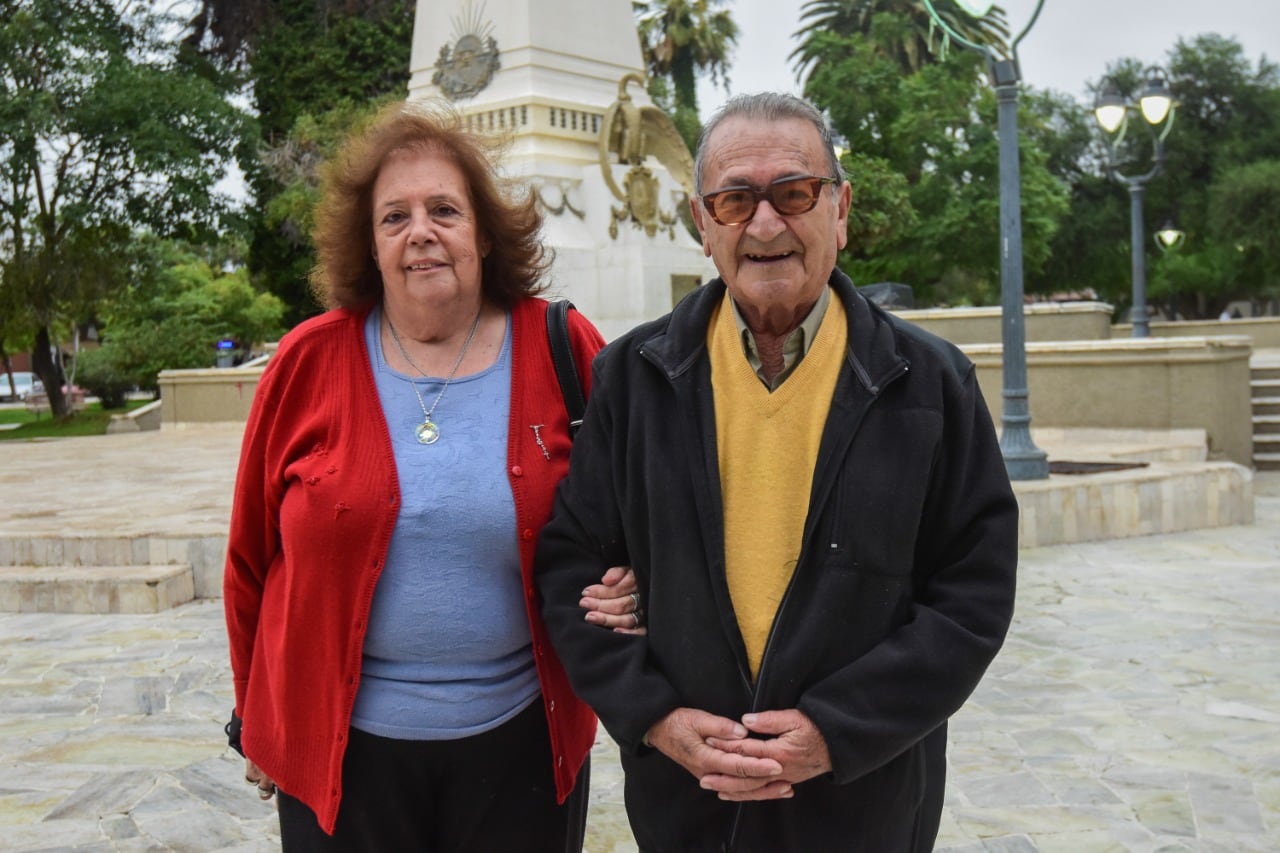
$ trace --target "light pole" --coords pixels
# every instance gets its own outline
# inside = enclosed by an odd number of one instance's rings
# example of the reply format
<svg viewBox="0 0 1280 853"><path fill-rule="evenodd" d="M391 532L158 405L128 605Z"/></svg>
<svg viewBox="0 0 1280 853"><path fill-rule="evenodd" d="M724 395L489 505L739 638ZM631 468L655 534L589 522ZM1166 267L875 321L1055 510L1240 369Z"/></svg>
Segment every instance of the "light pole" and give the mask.
<svg viewBox="0 0 1280 853"><path fill-rule="evenodd" d="M1174 113L1174 102L1162 70L1153 66L1144 71L1147 80L1136 104L1126 99L1112 79L1106 80L1095 101L1094 114L1107 139L1107 169L1110 176L1126 186L1130 195L1132 290L1132 337L1141 338L1149 336L1149 322L1146 299L1146 274L1143 205L1146 183L1162 172L1165 161L1164 141L1172 128ZM1152 140L1152 167L1145 173L1125 176L1118 168L1118 150L1125 137L1130 117L1134 113L1140 114Z"/></svg>
<svg viewBox="0 0 1280 853"><path fill-rule="evenodd" d="M1017 109L1020 75L1016 49L1039 16L1045 0L1038 0L1029 22L1012 41L1008 56L997 55L991 49L963 37L938 14L931 0L923 0L932 19L951 39L984 55L987 61L988 74L997 95L998 111L1003 390L1002 427L1000 443L1007 472L1012 480L1033 480L1049 478L1047 454L1035 445L1031 435L1026 363L1023 266ZM982 17L990 10L994 0L955 0L962 10L974 17Z"/></svg>
<svg viewBox="0 0 1280 853"><path fill-rule="evenodd" d="M1163 252L1175 251L1181 246L1185 239L1185 232L1178 228L1176 224L1172 219L1168 219L1154 234L1154 238L1159 249Z"/></svg>
<svg viewBox="0 0 1280 853"><path fill-rule="evenodd" d="M1169 218L1154 234L1153 238L1160 251L1165 254L1176 252L1184 243L1186 236L1185 232L1179 228L1173 219ZM1176 298L1171 293L1168 304L1168 316L1171 321L1177 321Z"/></svg>

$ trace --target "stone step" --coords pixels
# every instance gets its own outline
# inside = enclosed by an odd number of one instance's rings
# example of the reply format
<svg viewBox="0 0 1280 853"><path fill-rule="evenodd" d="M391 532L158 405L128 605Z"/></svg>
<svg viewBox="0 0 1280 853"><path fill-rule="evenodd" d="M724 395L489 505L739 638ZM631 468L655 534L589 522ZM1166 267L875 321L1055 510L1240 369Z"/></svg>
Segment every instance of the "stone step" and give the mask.
<svg viewBox="0 0 1280 853"><path fill-rule="evenodd" d="M1260 378L1254 373L1250 379L1251 395L1254 398L1280 398L1280 378Z"/></svg>
<svg viewBox="0 0 1280 853"><path fill-rule="evenodd" d="M120 613L154 613L194 600L194 570L187 564L162 565L102 566L0 566L0 612L46 612L107 614Z"/></svg>
<svg viewBox="0 0 1280 853"><path fill-rule="evenodd" d="M1254 446L1254 453L1255 459L1258 454L1276 453L1280 453L1280 434L1272 433L1267 433L1259 434L1255 433L1253 442Z"/></svg>
<svg viewBox="0 0 1280 853"><path fill-rule="evenodd" d="M1259 453L1255 452L1253 458L1255 469L1261 471L1280 471L1280 453Z"/></svg>
<svg viewBox="0 0 1280 853"><path fill-rule="evenodd" d="M1273 416L1280 415L1280 399L1262 400L1255 398L1252 402L1252 413L1254 417L1263 416Z"/></svg>
<svg viewBox="0 0 1280 853"><path fill-rule="evenodd" d="M1253 428L1253 432L1256 442L1258 435L1268 435L1276 433L1280 433L1280 414L1274 415L1257 415L1252 418Z"/></svg>
<svg viewBox="0 0 1280 853"><path fill-rule="evenodd" d="M1209 462L1201 463L1161 463L1142 468L1087 475L1051 475L1049 480L1014 482L1014 489L1020 509L1019 546L1025 548L1112 539L1253 523L1254 503L1246 470L1231 462Z"/></svg>
<svg viewBox="0 0 1280 853"><path fill-rule="evenodd" d="M226 534L147 535L127 536L114 535L101 531L61 534L0 532L0 567L47 567L82 566L111 567L188 565L194 573L197 598L220 597L226 546Z"/></svg>
<svg viewBox="0 0 1280 853"><path fill-rule="evenodd" d="M1280 365L1268 365L1264 366L1251 366L1251 375L1254 380L1280 380Z"/></svg>

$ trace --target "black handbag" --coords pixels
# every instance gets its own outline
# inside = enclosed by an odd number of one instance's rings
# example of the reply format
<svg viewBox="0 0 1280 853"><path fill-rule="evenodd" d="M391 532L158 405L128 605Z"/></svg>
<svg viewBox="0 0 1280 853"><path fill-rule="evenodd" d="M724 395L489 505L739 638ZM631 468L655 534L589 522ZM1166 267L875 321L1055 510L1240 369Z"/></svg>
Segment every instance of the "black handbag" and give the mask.
<svg viewBox="0 0 1280 853"><path fill-rule="evenodd" d="M568 311L574 307L569 300L558 300L550 303L546 315L550 351L569 419L569 435L572 441L581 425L586 405L574 359L567 321Z"/></svg>

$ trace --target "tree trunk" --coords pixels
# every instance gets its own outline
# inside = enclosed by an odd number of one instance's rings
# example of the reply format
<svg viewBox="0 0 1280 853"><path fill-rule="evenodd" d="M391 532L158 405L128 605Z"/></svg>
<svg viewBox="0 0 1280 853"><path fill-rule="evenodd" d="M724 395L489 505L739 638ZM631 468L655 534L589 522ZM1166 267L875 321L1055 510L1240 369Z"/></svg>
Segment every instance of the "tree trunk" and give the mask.
<svg viewBox="0 0 1280 853"><path fill-rule="evenodd" d="M62 390L62 367L53 359L53 351L47 326L41 326L37 333L33 355L33 369L44 385L53 417L63 417L69 414L69 408Z"/></svg>
<svg viewBox="0 0 1280 853"><path fill-rule="evenodd" d="M2 342L0 342L0 369L3 373L0 377L0 393L5 395L16 390L14 386L12 372L13 372L12 363L9 355Z"/></svg>

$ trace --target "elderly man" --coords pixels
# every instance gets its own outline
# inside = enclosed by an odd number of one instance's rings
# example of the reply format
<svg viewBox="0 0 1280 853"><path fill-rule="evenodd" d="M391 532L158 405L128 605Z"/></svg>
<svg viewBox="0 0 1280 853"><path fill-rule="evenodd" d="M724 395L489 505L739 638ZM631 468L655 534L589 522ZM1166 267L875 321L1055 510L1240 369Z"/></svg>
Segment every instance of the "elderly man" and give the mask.
<svg viewBox="0 0 1280 853"><path fill-rule="evenodd" d="M1016 565L1017 508L973 367L956 348L868 304L836 266L852 197L821 114L791 95L735 97L705 127L696 157L693 218L721 276L684 299L669 315L631 331L600 354L588 414L536 558L543 613L576 691L594 708L622 751L629 819L642 851L855 851L883 853L932 850L942 805L947 720L969 696L1002 642L1012 615ZM619 563L635 566L648 634L600 631L582 618L579 599L604 569Z"/></svg>

